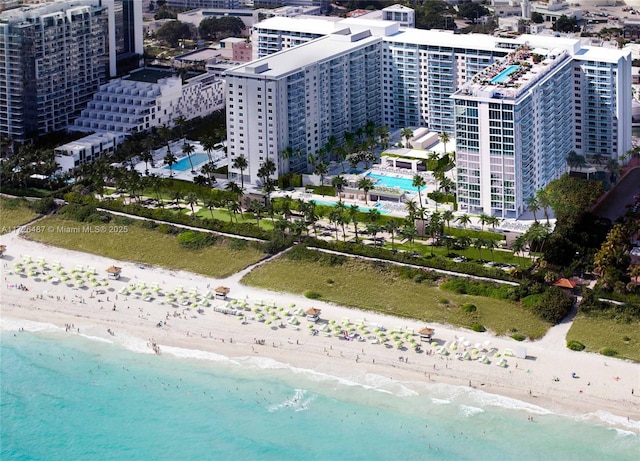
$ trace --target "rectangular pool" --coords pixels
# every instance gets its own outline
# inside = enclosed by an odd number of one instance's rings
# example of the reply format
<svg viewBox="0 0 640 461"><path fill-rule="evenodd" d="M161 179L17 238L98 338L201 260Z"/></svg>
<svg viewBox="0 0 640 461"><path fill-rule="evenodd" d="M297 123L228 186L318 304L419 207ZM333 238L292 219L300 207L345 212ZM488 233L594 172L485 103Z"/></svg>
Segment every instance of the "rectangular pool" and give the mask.
<svg viewBox="0 0 640 461"><path fill-rule="evenodd" d="M191 155L191 163L188 157L184 157L177 161L173 166L173 171L187 171L191 169L191 164L192 163L194 168L208 160L208 157L206 153L195 153ZM168 164L164 169L169 169Z"/></svg>
<svg viewBox="0 0 640 461"><path fill-rule="evenodd" d="M510 65L505 69L493 78L491 79L491 83L503 83L508 80L509 76L518 70L521 67L518 65Z"/></svg>
<svg viewBox="0 0 640 461"><path fill-rule="evenodd" d="M418 193L418 188L413 186L413 178L401 177L389 176L380 174L368 173L367 175L374 183L374 185L378 185L383 186L389 188L398 188L407 192ZM422 188L423 192L426 188Z"/></svg>

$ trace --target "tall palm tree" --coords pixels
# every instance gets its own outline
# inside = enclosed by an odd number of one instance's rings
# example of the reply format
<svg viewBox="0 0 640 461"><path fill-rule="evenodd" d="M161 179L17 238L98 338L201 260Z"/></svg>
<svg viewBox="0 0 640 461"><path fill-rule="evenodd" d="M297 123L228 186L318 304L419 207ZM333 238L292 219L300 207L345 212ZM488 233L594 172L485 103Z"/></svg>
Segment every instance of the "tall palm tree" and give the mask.
<svg viewBox="0 0 640 461"><path fill-rule="evenodd" d="M216 170L215 165L213 162L207 162L206 164L201 167L201 172L205 174L207 176L208 184L211 188L216 183L216 179L214 175Z"/></svg>
<svg viewBox="0 0 640 461"><path fill-rule="evenodd" d="M334 224L335 226L335 234L336 242L338 239L338 226L342 212L334 207L333 207L329 213L328 218L330 223Z"/></svg>
<svg viewBox="0 0 640 461"><path fill-rule="evenodd" d="M201 144L203 149L206 153L208 157L208 161L209 163L213 162L212 156L211 153L215 150L215 146L216 142L212 136L206 136L201 140Z"/></svg>
<svg viewBox="0 0 640 461"><path fill-rule="evenodd" d="M419 209L417 204L412 200L406 200L404 203L408 216L408 219L412 222L414 222L417 217L419 213ZM421 206L420 209L422 208Z"/></svg>
<svg viewBox="0 0 640 461"><path fill-rule="evenodd" d="M546 219L546 223L549 224L549 215L548 210L551 205L549 195L545 189L541 189L536 192L536 198L539 205L543 210Z"/></svg>
<svg viewBox="0 0 640 461"><path fill-rule="evenodd" d="M526 202L528 209L532 212L534 217L534 221L537 223L538 222L536 212L540 210L540 206L538 201L536 197L534 196L535 197L530 197Z"/></svg>
<svg viewBox="0 0 640 461"><path fill-rule="evenodd" d="M238 200L239 202L241 195L242 197L243 192L242 188L237 185L234 181L230 181L226 184L225 189L228 191L232 193L236 196L236 200Z"/></svg>
<svg viewBox="0 0 640 461"><path fill-rule="evenodd" d="M447 151L447 144L450 140L450 138L447 132L443 131L439 134L439 141L444 144L444 152L446 155Z"/></svg>
<svg viewBox="0 0 640 461"><path fill-rule="evenodd" d="M485 242L485 240L481 238L477 238L473 240L473 244L476 249L478 250L479 256L479 260L482 260L482 247L484 246Z"/></svg>
<svg viewBox="0 0 640 461"><path fill-rule="evenodd" d="M211 219L214 219L213 210L216 206L216 200L211 196L206 196L203 202L203 206L209 210L211 215Z"/></svg>
<svg viewBox="0 0 640 461"><path fill-rule="evenodd" d="M250 201L248 209L250 212L254 214L254 218L256 219L256 226L259 228L260 219L262 218L262 213L263 213L265 209L264 204L260 201L255 199Z"/></svg>
<svg viewBox="0 0 640 461"><path fill-rule="evenodd" d="M467 226L467 225L471 223L471 219L468 214L464 214L460 216L455 220L458 222L462 225L465 230Z"/></svg>
<svg viewBox="0 0 640 461"><path fill-rule="evenodd" d="M501 224L502 220L502 219L496 216L489 216L489 219L487 220L487 224L491 226L494 231L495 231L495 227Z"/></svg>
<svg viewBox="0 0 640 461"><path fill-rule="evenodd" d="M354 226L355 242L358 243L358 219L359 207L354 204L350 206L348 210L348 214Z"/></svg>
<svg viewBox="0 0 640 461"><path fill-rule="evenodd" d="M374 189L374 183L369 178L365 177L364 177L359 180L357 185L359 190L363 190L365 194L365 203L368 204L368 194L370 190Z"/></svg>
<svg viewBox="0 0 640 461"><path fill-rule="evenodd" d="M341 195L344 189L344 186L348 185L347 184L347 182L343 176L339 175L332 178L332 184L336 191L338 195L339 200L341 200Z"/></svg>
<svg viewBox="0 0 640 461"><path fill-rule="evenodd" d="M478 217L481 224L481 228L483 232L484 231L484 227L489 221L491 217L485 213L483 211Z"/></svg>
<svg viewBox="0 0 640 461"><path fill-rule="evenodd" d="M486 247L490 250L492 258L492 262L495 262L494 255L494 249L498 248L498 243L493 239L489 239L485 240Z"/></svg>
<svg viewBox="0 0 640 461"><path fill-rule="evenodd" d="M410 128L406 127L401 129L401 138L403 138L406 140L405 147L410 149L411 145L409 143L410 139L414 136L414 131Z"/></svg>
<svg viewBox="0 0 640 461"><path fill-rule="evenodd" d="M315 165L314 173L320 177L320 184L323 197L324 195L324 180L325 176L328 172L328 165L325 163L321 161Z"/></svg>
<svg viewBox="0 0 640 461"><path fill-rule="evenodd" d="M194 205L197 205L198 201L198 198L196 194L192 192L193 193L190 193L186 196L185 201L190 207L192 212L192 217L195 213L194 208Z"/></svg>
<svg viewBox="0 0 640 461"><path fill-rule="evenodd" d="M380 145L383 151L389 147L389 130L388 126L384 125L377 127L377 134L379 138L380 142Z"/></svg>
<svg viewBox="0 0 640 461"><path fill-rule="evenodd" d="M511 248L514 253L514 254L518 255L519 253L520 257L523 257L523 252L525 248L526 244L526 238L524 234L521 234L512 241Z"/></svg>
<svg viewBox="0 0 640 461"><path fill-rule="evenodd" d="M418 234L416 227L411 223L406 223L403 227L400 232L403 237L409 241L409 251L412 251L413 241L414 243L415 238Z"/></svg>
<svg viewBox="0 0 640 461"><path fill-rule="evenodd" d="M379 210L375 208L370 208L367 214L369 221L373 223L374 222L378 222L381 216L381 214Z"/></svg>
<svg viewBox="0 0 640 461"><path fill-rule="evenodd" d="M175 155L170 150L169 146L167 146L167 153L164 158L164 163L169 166L170 170L170 177L173 177L173 166L176 162L177 164L177 159Z"/></svg>
<svg viewBox="0 0 640 461"><path fill-rule="evenodd" d="M400 228L397 221L395 219L391 219L386 223L385 228L385 230L389 233L391 237L392 247L392 251L396 250L395 249L395 236L398 231Z"/></svg>
<svg viewBox="0 0 640 461"><path fill-rule="evenodd" d="M185 142L182 147L182 151L188 158L191 168L191 173L195 173L195 172L191 158L191 155L195 152L195 148L192 144Z"/></svg>
<svg viewBox="0 0 640 461"><path fill-rule="evenodd" d="M609 173L610 173L610 177L609 179L611 183L615 183L615 182L617 178L620 174L621 169L620 165L616 159L609 159L606 164L606 168Z"/></svg>
<svg viewBox="0 0 640 461"><path fill-rule="evenodd" d="M241 174L241 186L240 186L244 191L244 172L248 167L248 161L246 157L242 154L233 159L232 163L232 167L235 169L239 169Z"/></svg>
<svg viewBox="0 0 640 461"><path fill-rule="evenodd" d="M175 201L175 205L178 206L179 205L179 201L184 198L184 194L179 190L178 190L171 192L171 199Z"/></svg>
<svg viewBox="0 0 640 461"><path fill-rule="evenodd" d="M442 220L447 223L447 227L449 231L450 229L450 223L452 219L453 221L454 216L452 211L451 210L447 210L442 213Z"/></svg>
<svg viewBox="0 0 640 461"><path fill-rule="evenodd" d="M423 176L417 174L413 176L412 185L412 186L417 188L418 192L419 204L421 208L422 206L422 202L421 189L426 186L426 182Z"/></svg>

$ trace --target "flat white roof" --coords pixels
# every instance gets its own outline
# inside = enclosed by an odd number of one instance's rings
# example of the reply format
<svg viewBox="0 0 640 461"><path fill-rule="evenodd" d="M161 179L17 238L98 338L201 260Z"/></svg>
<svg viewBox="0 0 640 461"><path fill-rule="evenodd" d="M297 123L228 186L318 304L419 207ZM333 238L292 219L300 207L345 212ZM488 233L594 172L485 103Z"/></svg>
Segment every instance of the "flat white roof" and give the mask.
<svg viewBox="0 0 640 461"><path fill-rule="evenodd" d="M605 62L615 64L622 58L626 58L631 55L631 49L622 49L602 47L595 47L587 46L589 47L584 47L578 51L574 57L575 59L580 60L594 61Z"/></svg>
<svg viewBox="0 0 640 461"><path fill-rule="evenodd" d="M287 32L310 33L322 34L325 35L334 32L337 28L336 23L342 19L336 16L335 19L329 18L320 19L311 17L272 17L254 25L254 29L266 29L279 30Z"/></svg>
<svg viewBox="0 0 640 461"><path fill-rule="evenodd" d="M353 38L359 34L330 34L292 48L283 50L278 52L228 70L226 74L231 75L259 76L263 78L277 79L290 73L300 71L303 67L335 57L352 50L380 41L380 37L368 36L358 39ZM265 71L258 71L261 65L266 65Z"/></svg>
<svg viewBox="0 0 640 461"><path fill-rule="evenodd" d="M490 51L498 51L509 52L510 50L506 48L497 47L497 42L519 43L512 39L505 39L483 34L455 34L451 31L435 29L426 30L409 28L411 29L400 29L399 33L385 39L387 41L394 41L419 45L439 46L456 48L471 49L478 49Z"/></svg>

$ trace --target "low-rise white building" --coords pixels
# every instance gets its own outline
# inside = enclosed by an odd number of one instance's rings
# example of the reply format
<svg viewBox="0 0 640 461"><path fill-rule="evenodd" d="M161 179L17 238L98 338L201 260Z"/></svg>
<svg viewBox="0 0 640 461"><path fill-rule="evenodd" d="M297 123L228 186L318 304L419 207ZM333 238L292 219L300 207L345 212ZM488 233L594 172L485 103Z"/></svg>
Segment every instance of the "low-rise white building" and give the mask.
<svg viewBox="0 0 640 461"><path fill-rule="evenodd" d="M56 159L64 171L93 160L102 155L112 152L117 144L130 134L165 125L172 126L178 117L187 120L208 115L224 107L225 103L224 90L224 81L214 74L209 72L188 78L184 82L170 71L153 69L142 69L124 78L116 79L102 86L71 128L75 131L91 132L92 134L77 141L56 148Z"/></svg>
<svg viewBox="0 0 640 461"><path fill-rule="evenodd" d="M125 135L121 133L105 132L89 135L79 140L68 143L54 149L55 160L63 172L67 172L80 165L94 160L102 155L114 152L118 143L124 140Z"/></svg>

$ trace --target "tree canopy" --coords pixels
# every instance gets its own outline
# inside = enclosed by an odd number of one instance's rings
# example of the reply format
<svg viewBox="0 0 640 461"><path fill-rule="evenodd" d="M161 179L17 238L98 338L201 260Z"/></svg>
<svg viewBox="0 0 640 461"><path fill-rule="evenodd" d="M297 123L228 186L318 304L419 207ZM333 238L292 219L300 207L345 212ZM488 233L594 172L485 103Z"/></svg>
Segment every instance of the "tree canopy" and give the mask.
<svg viewBox="0 0 640 461"><path fill-rule="evenodd" d="M159 28L156 34L157 38L166 42L172 47L176 47L181 39L189 39L193 38L192 30L189 24L178 21L170 21Z"/></svg>
<svg viewBox="0 0 640 461"><path fill-rule="evenodd" d="M243 22L239 17L231 16L219 17L221 18L212 17L202 20L198 28L201 38L205 39L214 40L221 36L225 36L240 35L245 26Z"/></svg>
<svg viewBox="0 0 640 461"><path fill-rule="evenodd" d="M577 222L582 215L588 211L591 206L603 192L603 187L601 182L568 176L568 174L551 182L547 187L548 200L551 207L554 211L555 215L559 222L570 225Z"/></svg>

